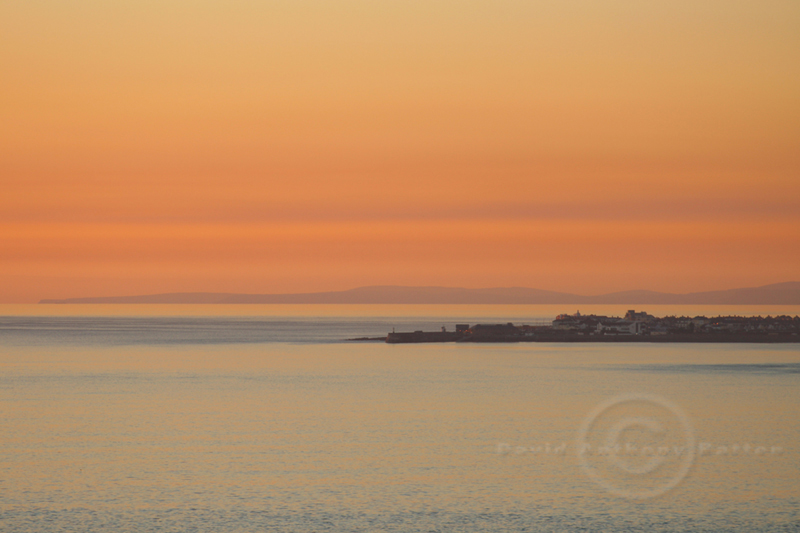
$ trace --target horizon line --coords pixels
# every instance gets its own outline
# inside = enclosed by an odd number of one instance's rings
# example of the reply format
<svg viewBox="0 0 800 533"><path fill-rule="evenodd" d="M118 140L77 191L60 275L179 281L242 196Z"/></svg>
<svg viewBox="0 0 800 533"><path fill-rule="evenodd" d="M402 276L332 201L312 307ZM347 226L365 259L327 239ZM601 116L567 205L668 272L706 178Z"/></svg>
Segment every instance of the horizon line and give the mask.
<svg viewBox="0 0 800 533"><path fill-rule="evenodd" d="M789 305L800 304L800 281L788 281L753 287L739 287L728 289L682 293L673 293L641 289L634 289L589 295L518 286L473 288L430 285L425 286L405 285L366 285L343 290L284 293L253 293L190 291L141 294L137 295L54 298L39 299L39 304L95 303L310 303L377 303L400 304L404 303L429 304L443 303L448 304L535 304L626 303L622 301L591 301L604 299L631 298L630 304L649 304L691 303L670 300L750 296L752 301L743 301L743 305L753 304L767 296L768 304L777 303L775 297ZM356 299L361 298L365 301L337 301L337 297ZM436 301L449 298L463 299L474 301ZM538 295L540 301L518 301L535 299ZM312 301L316 299L327 299L332 301ZM732 301L727 305L736 305L740 303ZM542 301L553 299L565 301ZM482 299L489 301L476 301Z"/></svg>

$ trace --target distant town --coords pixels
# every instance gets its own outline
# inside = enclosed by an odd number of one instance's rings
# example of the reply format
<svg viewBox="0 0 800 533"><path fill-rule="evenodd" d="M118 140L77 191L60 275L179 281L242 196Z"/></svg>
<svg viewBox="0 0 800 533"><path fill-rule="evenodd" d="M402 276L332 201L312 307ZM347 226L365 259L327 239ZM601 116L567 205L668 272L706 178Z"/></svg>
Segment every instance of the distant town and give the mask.
<svg viewBox="0 0 800 533"><path fill-rule="evenodd" d="M480 324L475 325L457 324L454 331L448 331L445 326L439 331L390 332L386 337L351 339L356 340L384 340L389 344L404 343L452 342L736 342L773 343L800 342L800 317L783 315L762 317L724 316L711 317L701 316L674 316L656 317L643 311L629 310L624 317L613 317L598 315L585 315L580 313L559 315L548 325Z"/></svg>

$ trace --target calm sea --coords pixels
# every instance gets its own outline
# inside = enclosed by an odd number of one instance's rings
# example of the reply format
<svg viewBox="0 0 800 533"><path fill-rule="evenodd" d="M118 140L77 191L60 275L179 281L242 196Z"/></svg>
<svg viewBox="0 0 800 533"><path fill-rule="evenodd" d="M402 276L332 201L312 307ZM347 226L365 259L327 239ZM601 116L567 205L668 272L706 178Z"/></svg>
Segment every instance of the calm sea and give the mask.
<svg viewBox="0 0 800 533"><path fill-rule="evenodd" d="M346 338L480 322L535 323L575 309L532 306L4 306L0 308L0 530L4 532L171 531L223 532L278 531L409 532L454 531L800 531L800 345L456 344L388 345L378 342L344 342ZM800 308L648 308L654 314L800 314ZM580 312L624 313L625 307L587 307Z"/></svg>

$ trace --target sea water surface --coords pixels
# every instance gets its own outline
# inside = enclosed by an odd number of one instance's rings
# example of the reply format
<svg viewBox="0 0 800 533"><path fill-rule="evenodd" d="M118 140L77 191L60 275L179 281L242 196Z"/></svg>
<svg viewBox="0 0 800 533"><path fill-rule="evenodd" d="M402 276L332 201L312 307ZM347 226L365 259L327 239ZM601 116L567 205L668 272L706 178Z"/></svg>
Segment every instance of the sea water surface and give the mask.
<svg viewBox="0 0 800 533"><path fill-rule="evenodd" d="M8 306L0 308L0 531L301 531L800 531L800 344L443 344L393 345L377 342L344 342L346 338L480 322L537 323L569 310L540 306ZM799 308L650 308L654 314L798 314ZM624 313L624 307L587 308L581 312Z"/></svg>

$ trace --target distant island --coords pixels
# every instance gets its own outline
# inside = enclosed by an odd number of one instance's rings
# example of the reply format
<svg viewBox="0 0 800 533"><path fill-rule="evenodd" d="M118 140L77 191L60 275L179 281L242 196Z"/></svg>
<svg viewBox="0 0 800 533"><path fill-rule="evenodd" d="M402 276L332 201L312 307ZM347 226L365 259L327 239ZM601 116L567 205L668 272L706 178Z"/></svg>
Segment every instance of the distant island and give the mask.
<svg viewBox="0 0 800 533"><path fill-rule="evenodd" d="M600 304L647 305L800 305L800 282L785 282L758 287L680 294L675 294L643 290L624 291L595 296L590 296L521 287L471 289L467 288L397 286L369 286L342 291L284 294L251 294L195 292L191 293L171 293L147 295L48 299L40 300L40 304L549 304L572 305Z"/></svg>

